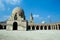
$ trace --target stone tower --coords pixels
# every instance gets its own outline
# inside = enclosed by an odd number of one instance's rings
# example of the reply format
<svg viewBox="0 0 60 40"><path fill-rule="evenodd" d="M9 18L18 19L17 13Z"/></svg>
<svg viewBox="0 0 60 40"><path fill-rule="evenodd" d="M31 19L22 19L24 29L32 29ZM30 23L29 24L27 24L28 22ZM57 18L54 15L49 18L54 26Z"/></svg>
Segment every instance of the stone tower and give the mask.
<svg viewBox="0 0 60 40"><path fill-rule="evenodd" d="M30 15L30 24L33 24L34 23L33 18L32 12Z"/></svg>
<svg viewBox="0 0 60 40"><path fill-rule="evenodd" d="M12 14L8 20L7 23L7 28L5 29L10 30L18 30L25 31L27 26L27 22L25 18L24 12L21 8L17 7L13 9Z"/></svg>

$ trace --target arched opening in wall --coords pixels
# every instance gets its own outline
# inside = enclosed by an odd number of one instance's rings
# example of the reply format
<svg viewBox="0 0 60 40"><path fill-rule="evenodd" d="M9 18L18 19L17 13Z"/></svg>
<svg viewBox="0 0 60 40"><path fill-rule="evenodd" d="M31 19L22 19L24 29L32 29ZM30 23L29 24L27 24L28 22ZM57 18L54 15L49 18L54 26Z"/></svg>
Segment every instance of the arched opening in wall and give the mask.
<svg viewBox="0 0 60 40"><path fill-rule="evenodd" d="M32 26L32 30L35 30L35 28L36 27Z"/></svg>
<svg viewBox="0 0 60 40"><path fill-rule="evenodd" d="M0 29L3 29L3 27L4 26L0 25Z"/></svg>
<svg viewBox="0 0 60 40"><path fill-rule="evenodd" d="M39 26L38 27L37 25L36 30L39 30Z"/></svg>
<svg viewBox="0 0 60 40"><path fill-rule="evenodd" d="M44 29L47 30L47 26L44 26Z"/></svg>
<svg viewBox="0 0 60 40"><path fill-rule="evenodd" d="M14 20L17 20L17 12L14 17Z"/></svg>
<svg viewBox="0 0 60 40"><path fill-rule="evenodd" d="M43 26L40 26L40 30L43 30Z"/></svg>
<svg viewBox="0 0 60 40"><path fill-rule="evenodd" d="M59 29L60 31L60 27L59 25Z"/></svg>
<svg viewBox="0 0 60 40"><path fill-rule="evenodd" d="M51 30L51 26L49 24L48 29L49 30Z"/></svg>
<svg viewBox="0 0 60 40"><path fill-rule="evenodd" d="M13 30L17 30L18 25L17 22L14 22L13 25Z"/></svg>
<svg viewBox="0 0 60 40"><path fill-rule="evenodd" d="M27 28L27 30L28 30L32 29L30 27L30 24Z"/></svg>
<svg viewBox="0 0 60 40"><path fill-rule="evenodd" d="M59 31L60 29L60 24L58 24L59 26Z"/></svg>

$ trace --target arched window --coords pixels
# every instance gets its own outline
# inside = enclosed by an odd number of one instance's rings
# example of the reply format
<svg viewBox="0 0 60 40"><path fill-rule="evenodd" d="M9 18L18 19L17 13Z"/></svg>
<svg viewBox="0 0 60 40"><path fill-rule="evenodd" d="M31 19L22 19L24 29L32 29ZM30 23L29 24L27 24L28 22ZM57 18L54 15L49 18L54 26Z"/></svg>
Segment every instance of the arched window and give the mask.
<svg viewBox="0 0 60 40"><path fill-rule="evenodd" d="M48 29L49 30L51 30L51 26L49 24Z"/></svg>
<svg viewBox="0 0 60 40"><path fill-rule="evenodd" d="M30 26L31 25L27 26L27 30L30 30L31 29Z"/></svg>
<svg viewBox="0 0 60 40"><path fill-rule="evenodd" d="M20 15L22 19L24 16L25 15L21 12L20 14L19 12L19 17Z"/></svg>
<svg viewBox="0 0 60 40"><path fill-rule="evenodd" d="M4 26L0 25L0 29L3 29L3 27Z"/></svg>
<svg viewBox="0 0 60 40"><path fill-rule="evenodd" d="M32 30L35 30L35 28L36 27L32 26Z"/></svg>
<svg viewBox="0 0 60 40"><path fill-rule="evenodd" d="M60 31L60 24L58 24L59 28Z"/></svg>
<svg viewBox="0 0 60 40"><path fill-rule="evenodd" d="M17 20L17 12L14 17L14 20Z"/></svg>
<svg viewBox="0 0 60 40"><path fill-rule="evenodd" d="M36 30L39 30L39 26L38 27L37 25Z"/></svg>
<svg viewBox="0 0 60 40"><path fill-rule="evenodd" d="M60 27L59 25L59 29L60 31Z"/></svg>
<svg viewBox="0 0 60 40"><path fill-rule="evenodd" d="M43 26L40 26L40 29L43 30Z"/></svg>
<svg viewBox="0 0 60 40"><path fill-rule="evenodd" d="M47 26L44 26L44 29L47 30Z"/></svg>

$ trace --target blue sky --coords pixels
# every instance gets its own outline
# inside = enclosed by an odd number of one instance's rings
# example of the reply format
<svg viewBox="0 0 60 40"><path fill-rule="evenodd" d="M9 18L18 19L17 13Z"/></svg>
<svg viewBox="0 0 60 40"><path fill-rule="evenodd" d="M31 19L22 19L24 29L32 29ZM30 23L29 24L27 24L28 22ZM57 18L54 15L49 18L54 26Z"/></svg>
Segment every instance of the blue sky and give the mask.
<svg viewBox="0 0 60 40"><path fill-rule="evenodd" d="M6 20L11 16L12 12L13 9L18 6L19 7L23 9L25 13L26 19L29 20L30 18L30 14L32 13L34 18L34 22L37 23L44 23L42 22L51 23L60 22L60 0L0 0L0 21L5 21Z"/></svg>

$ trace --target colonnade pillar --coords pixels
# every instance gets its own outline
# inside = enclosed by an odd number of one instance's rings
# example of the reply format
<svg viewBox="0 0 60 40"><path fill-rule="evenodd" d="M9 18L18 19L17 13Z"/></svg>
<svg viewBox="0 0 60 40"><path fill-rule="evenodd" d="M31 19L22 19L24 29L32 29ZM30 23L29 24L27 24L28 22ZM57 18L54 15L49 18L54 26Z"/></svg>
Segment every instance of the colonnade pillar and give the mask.
<svg viewBox="0 0 60 40"><path fill-rule="evenodd" d="M4 26L3 24L3 28L4 30Z"/></svg>
<svg viewBox="0 0 60 40"><path fill-rule="evenodd" d="M39 25L39 29L40 31L40 27Z"/></svg>
<svg viewBox="0 0 60 40"><path fill-rule="evenodd" d="M52 30L54 30L54 26L52 24Z"/></svg>
<svg viewBox="0 0 60 40"><path fill-rule="evenodd" d="M57 23L57 30L59 30L59 27Z"/></svg>
<svg viewBox="0 0 60 40"><path fill-rule="evenodd" d="M35 25L35 29L36 31L36 27Z"/></svg>
<svg viewBox="0 0 60 40"><path fill-rule="evenodd" d="M52 25L50 25L51 29L52 31Z"/></svg>
<svg viewBox="0 0 60 40"><path fill-rule="evenodd" d="M31 25L31 29L32 31L32 27Z"/></svg>
<svg viewBox="0 0 60 40"><path fill-rule="evenodd" d="M56 24L55 26L55 31L56 29Z"/></svg>
<svg viewBox="0 0 60 40"><path fill-rule="evenodd" d="M43 29L44 31L44 27L43 25Z"/></svg>
<svg viewBox="0 0 60 40"><path fill-rule="evenodd" d="M48 31L48 27L47 25L47 29Z"/></svg>

